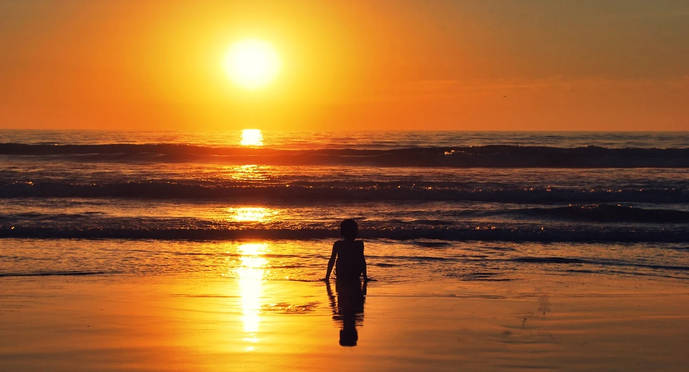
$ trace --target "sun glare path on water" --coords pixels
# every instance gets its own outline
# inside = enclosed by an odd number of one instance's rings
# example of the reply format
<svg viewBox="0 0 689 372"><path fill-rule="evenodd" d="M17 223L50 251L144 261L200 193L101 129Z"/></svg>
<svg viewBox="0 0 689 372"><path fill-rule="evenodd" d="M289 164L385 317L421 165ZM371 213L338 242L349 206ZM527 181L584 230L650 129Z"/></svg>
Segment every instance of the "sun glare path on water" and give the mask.
<svg viewBox="0 0 689 372"><path fill-rule="evenodd" d="M262 282L264 274L264 269L267 264L267 260L262 256L266 253L268 246L264 243L243 243L238 248L238 253L240 253L240 266L236 269L239 279L239 288L241 300L242 316L242 321L245 334L244 340L248 343L245 351L253 351L258 340L257 334L259 329L262 300Z"/></svg>
<svg viewBox="0 0 689 372"><path fill-rule="evenodd" d="M278 212L274 209L262 207L243 207L239 208L228 208L229 215L231 220L237 222L268 222L274 219Z"/></svg>
<svg viewBox="0 0 689 372"><path fill-rule="evenodd" d="M263 137L262 133L260 129L244 129L242 131L240 144L243 146L263 146Z"/></svg>

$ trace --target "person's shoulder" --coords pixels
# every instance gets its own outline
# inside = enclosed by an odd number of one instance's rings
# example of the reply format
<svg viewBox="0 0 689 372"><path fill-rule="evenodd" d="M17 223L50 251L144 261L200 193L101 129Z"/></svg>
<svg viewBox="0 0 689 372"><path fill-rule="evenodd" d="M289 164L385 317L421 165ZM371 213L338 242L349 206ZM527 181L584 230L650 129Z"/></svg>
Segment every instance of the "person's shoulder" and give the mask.
<svg viewBox="0 0 689 372"><path fill-rule="evenodd" d="M364 241L362 240L355 240L354 243L355 246L363 248L364 244Z"/></svg>

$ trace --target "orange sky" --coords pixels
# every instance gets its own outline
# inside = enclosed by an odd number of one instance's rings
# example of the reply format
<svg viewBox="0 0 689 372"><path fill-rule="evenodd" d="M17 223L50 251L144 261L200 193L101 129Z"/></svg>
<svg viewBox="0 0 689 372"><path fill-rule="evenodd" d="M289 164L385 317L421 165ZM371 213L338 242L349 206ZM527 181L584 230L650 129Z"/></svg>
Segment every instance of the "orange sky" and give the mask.
<svg viewBox="0 0 689 372"><path fill-rule="evenodd" d="M76 1L0 0L0 128L181 129L236 129L248 127L293 130L412 129L495 130L689 130L689 2L683 1L609 0L573 1L542 0L480 1L254 1ZM222 58L232 43L244 38L258 38L271 42L282 58L282 71L274 82L252 93L234 85L222 69Z"/></svg>

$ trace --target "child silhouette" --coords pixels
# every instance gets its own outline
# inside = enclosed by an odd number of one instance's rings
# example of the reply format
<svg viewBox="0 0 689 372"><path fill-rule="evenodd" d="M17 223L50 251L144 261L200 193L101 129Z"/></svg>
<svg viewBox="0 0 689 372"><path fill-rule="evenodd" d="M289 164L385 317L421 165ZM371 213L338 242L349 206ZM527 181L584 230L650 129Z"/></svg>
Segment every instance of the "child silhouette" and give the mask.
<svg viewBox="0 0 689 372"><path fill-rule="evenodd" d="M344 280L348 281L359 280L362 275L365 281L368 281L363 241L356 239L358 232L358 226L355 220L351 219L346 219L341 222L340 229L343 239L335 242L333 246L331 256L328 263L325 279L328 282L333 266L335 266L336 279L338 282Z"/></svg>

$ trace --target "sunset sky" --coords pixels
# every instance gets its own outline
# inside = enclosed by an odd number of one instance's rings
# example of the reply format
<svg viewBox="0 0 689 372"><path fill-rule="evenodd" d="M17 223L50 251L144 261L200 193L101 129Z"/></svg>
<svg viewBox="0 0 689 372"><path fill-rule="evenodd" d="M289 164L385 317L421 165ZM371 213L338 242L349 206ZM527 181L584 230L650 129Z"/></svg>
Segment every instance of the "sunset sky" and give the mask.
<svg viewBox="0 0 689 372"><path fill-rule="evenodd" d="M219 130L251 127L291 130L402 129L503 130L689 130L689 1L637 0L371 1L74 1L0 0L0 128L74 129ZM280 70L268 84L249 90L233 81L222 64L233 43L249 39L270 43L280 60Z"/></svg>

